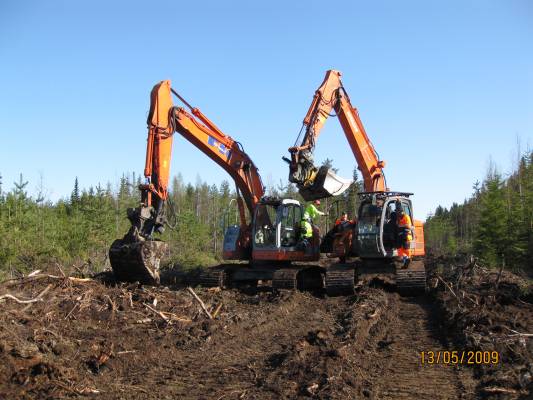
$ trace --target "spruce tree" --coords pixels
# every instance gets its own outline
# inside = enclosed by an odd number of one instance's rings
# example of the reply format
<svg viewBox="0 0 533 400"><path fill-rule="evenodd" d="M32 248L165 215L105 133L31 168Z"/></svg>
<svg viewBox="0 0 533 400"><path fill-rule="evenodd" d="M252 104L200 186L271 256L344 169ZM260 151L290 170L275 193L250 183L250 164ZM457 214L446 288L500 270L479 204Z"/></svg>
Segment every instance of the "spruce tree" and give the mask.
<svg viewBox="0 0 533 400"><path fill-rule="evenodd" d="M27 193L25 190L26 186L28 185L28 181L24 181L22 173L20 173L18 182L14 182L14 187L15 185L14 192L15 196L17 200L25 200L27 197Z"/></svg>
<svg viewBox="0 0 533 400"><path fill-rule="evenodd" d="M474 245L474 251L480 258L490 265L495 266L499 266L503 261L506 247L509 243L508 237L506 207L502 185L502 181L500 176L496 171L487 178L485 185L486 189L481 199L479 220Z"/></svg>
<svg viewBox="0 0 533 400"><path fill-rule="evenodd" d="M79 186L78 177L75 178L74 186L73 190L71 194L71 205L77 205L80 201L80 193Z"/></svg>

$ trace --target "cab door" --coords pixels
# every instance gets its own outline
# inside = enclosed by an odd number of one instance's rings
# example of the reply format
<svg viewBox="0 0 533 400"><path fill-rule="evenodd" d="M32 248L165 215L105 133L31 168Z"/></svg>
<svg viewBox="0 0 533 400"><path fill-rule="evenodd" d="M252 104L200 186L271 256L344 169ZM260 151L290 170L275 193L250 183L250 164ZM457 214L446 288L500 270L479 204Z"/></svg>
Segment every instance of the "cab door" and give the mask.
<svg viewBox="0 0 533 400"><path fill-rule="evenodd" d="M381 231L381 224L384 212L383 207L370 201L365 201L360 206L358 215L357 234L357 252L360 257L367 258L383 257L384 255L383 245Z"/></svg>
<svg viewBox="0 0 533 400"><path fill-rule="evenodd" d="M410 201L406 199L402 199L401 201L404 211L409 217L411 221L413 228L411 232L412 238L410 245L411 254L415 254L417 237L416 229L414 229L415 225L414 220L411 201Z"/></svg>
<svg viewBox="0 0 533 400"><path fill-rule="evenodd" d="M253 242L253 250L270 249L276 249L278 246L277 211L274 206L267 204L259 204L256 208L254 217Z"/></svg>
<svg viewBox="0 0 533 400"><path fill-rule="evenodd" d="M302 218L302 209L300 205L294 204L284 204L281 211L280 226L280 247L293 247L298 243L300 231L300 222Z"/></svg>

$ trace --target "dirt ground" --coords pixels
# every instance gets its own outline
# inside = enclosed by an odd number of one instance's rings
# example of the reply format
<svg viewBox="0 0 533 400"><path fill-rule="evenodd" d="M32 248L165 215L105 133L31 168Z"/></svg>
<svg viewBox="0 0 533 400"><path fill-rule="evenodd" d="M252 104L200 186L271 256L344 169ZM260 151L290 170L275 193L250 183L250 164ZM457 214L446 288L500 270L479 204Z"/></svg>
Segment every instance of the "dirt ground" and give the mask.
<svg viewBox="0 0 533 400"><path fill-rule="evenodd" d="M496 292L490 283L495 277L474 271L469 275L464 273L457 286L458 269L448 268L445 274L438 265L430 271L431 293L417 297L400 297L386 280L375 279L360 286L354 296L329 298L319 293L273 292L267 287L225 290L193 288L205 305L205 311L186 287L175 285L152 287L113 283L106 274L90 279L66 277L55 271L3 282L0 289L0 398L19 399L49 398L150 399L414 399L530 398L533 352L530 334L533 330L533 306L521 279L511 274L501 274ZM502 353L499 365L422 364L420 352L493 350Z"/></svg>

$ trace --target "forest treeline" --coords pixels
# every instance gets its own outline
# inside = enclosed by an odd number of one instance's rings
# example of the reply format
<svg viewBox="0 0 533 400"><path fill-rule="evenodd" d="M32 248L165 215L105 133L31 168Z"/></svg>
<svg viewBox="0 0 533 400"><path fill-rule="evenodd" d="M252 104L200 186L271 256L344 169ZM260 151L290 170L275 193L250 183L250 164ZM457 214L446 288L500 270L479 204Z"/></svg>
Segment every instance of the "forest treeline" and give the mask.
<svg viewBox="0 0 533 400"><path fill-rule="evenodd" d="M40 192L33 196L28 195L28 181L21 175L9 190L3 190L0 176L0 276L35 269L45 264L55 263L81 265L85 263L91 263L95 271L108 265L107 254L113 240L123 237L131 225L125 216L127 208L137 206L140 200L138 186L141 182L140 175L126 173L115 186L110 184L82 189L76 178L70 197L54 202L48 201ZM171 182L167 214L171 227L167 228L162 238L169 243L170 257L167 261L185 266L208 265L218 261L222 253L223 233L228 225L238 223L238 212L236 204L234 186L225 180L219 185L209 185L198 178L196 184L186 183L179 173ZM322 221L322 230L332 225L336 215L343 210L355 209L356 194L360 189L360 183L356 181L343 197L336 201L328 221ZM302 199L293 185L284 186L280 184L267 187L267 195ZM332 200L325 200L323 207L331 208Z"/></svg>
<svg viewBox="0 0 533 400"><path fill-rule="evenodd" d="M508 177L504 178L493 165L490 165L485 178L482 182L476 182L473 187L473 194L461 204L454 203L449 209L438 206L433 215L427 218L425 225L426 249L435 254L455 254L459 252L469 252L477 256L488 266L499 267L503 266L516 270L525 270L533 275L533 152L528 152L519 158L518 165Z"/></svg>
<svg viewBox="0 0 533 400"><path fill-rule="evenodd" d="M135 174L126 174L114 186L110 184L82 189L76 178L70 197L54 202L46 199L41 190L33 197L28 194L28 183L22 175L7 191L0 178L0 275L29 270L51 263L92 264L96 271L108 265L107 254L111 243L125 234L129 227L125 209L137 206L140 198L138 188L141 178ZM483 182L475 184L473 195L462 204L455 204L449 209L439 206L425 224L427 250L435 254L454 254L458 252L472 252L481 258L487 265L498 266L505 264L513 268L532 268L533 248L533 152L522 157L516 170L505 179L492 167ZM162 238L170 244L170 262L187 266L212 264L219 260L225 227L238 222L234 186L225 180L219 185L209 185L198 178L196 184L186 183L179 175L172 179L168 216L173 228L168 228ZM351 219L357 206L357 193L362 188L354 170L355 184L340 198L324 200L321 209L329 212L329 217L321 219L321 231L325 232L342 211L347 211ZM293 185L284 186L280 184L267 187L267 195L301 199Z"/></svg>
<svg viewBox="0 0 533 400"><path fill-rule="evenodd" d="M126 173L115 186L110 184L82 189L76 177L71 195L54 203L43 198L41 194L31 197L27 193L28 182L21 176L10 191L0 191L0 270L7 271L32 269L49 262L70 263L93 263L101 268L106 264L109 247L114 240L122 237L128 231L130 224L126 217L126 208L138 206L140 199L138 186L141 182L140 176ZM207 264L213 261L222 241L222 229L218 219L234 194L229 183L225 180L219 187L198 181L195 185L185 184L179 175L172 180L171 193L171 202L176 214L174 229L167 229L163 237L170 245L172 260L186 264L190 263ZM228 219L235 218L231 212Z"/></svg>

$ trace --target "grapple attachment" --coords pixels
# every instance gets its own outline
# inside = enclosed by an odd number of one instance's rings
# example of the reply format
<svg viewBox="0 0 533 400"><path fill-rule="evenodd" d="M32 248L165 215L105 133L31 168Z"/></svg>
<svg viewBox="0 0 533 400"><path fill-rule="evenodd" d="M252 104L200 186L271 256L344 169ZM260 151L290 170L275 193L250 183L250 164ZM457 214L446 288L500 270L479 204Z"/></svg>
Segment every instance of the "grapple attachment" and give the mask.
<svg viewBox="0 0 533 400"><path fill-rule="evenodd" d="M168 246L165 242L156 240L129 241L124 239L114 240L109 252L110 263L116 278L119 281L135 282L137 281L144 284L153 285L158 285L160 282L159 270L161 257L166 253Z"/></svg>
<svg viewBox="0 0 533 400"><path fill-rule="evenodd" d="M339 177L331 169L326 166L321 166L311 186L300 187L299 192L306 202L329 197L341 195L344 192L349 188L353 181Z"/></svg>

